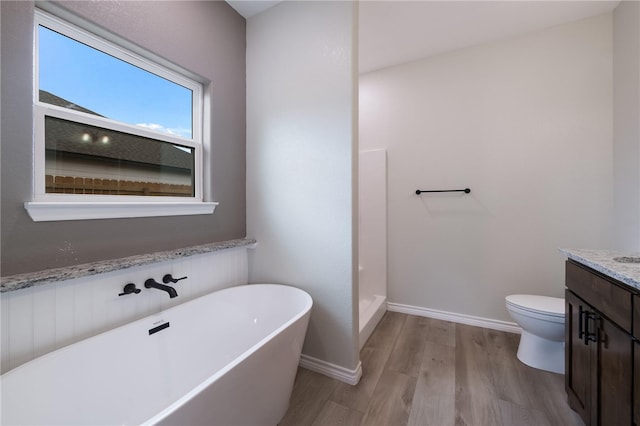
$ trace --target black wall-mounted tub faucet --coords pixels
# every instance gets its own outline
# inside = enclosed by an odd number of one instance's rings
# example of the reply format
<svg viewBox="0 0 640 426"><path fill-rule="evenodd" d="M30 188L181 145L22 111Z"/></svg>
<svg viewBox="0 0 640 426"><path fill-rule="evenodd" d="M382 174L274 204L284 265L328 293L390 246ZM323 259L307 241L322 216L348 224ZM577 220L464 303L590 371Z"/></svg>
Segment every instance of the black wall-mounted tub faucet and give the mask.
<svg viewBox="0 0 640 426"><path fill-rule="evenodd" d="M169 294L170 298L173 298L178 296L177 292L176 291L173 287L156 282L153 278L150 278L146 280L144 284L145 288L154 288L165 291Z"/></svg>

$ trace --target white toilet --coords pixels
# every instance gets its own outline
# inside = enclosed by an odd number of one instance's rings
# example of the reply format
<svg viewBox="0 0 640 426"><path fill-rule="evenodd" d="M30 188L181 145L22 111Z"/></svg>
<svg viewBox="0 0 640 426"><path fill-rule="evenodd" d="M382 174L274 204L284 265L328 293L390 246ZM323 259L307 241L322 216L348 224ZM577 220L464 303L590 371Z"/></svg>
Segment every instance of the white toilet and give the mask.
<svg viewBox="0 0 640 426"><path fill-rule="evenodd" d="M518 359L527 365L536 368L564 375L565 370L564 341L565 303L563 298L520 294L522 295L510 295L506 297L506 306L510 315L522 329L522 333L517 354Z"/></svg>

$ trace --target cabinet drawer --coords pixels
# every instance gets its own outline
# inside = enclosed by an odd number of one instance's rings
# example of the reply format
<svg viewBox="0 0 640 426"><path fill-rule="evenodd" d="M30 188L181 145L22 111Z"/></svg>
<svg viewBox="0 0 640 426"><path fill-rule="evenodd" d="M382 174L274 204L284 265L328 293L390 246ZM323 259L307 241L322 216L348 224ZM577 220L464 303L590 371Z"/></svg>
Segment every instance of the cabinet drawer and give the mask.
<svg viewBox="0 0 640 426"><path fill-rule="evenodd" d="M567 262L566 267L566 286L624 330L631 333L632 313L632 296L631 292L620 287L594 273L589 270L571 262Z"/></svg>

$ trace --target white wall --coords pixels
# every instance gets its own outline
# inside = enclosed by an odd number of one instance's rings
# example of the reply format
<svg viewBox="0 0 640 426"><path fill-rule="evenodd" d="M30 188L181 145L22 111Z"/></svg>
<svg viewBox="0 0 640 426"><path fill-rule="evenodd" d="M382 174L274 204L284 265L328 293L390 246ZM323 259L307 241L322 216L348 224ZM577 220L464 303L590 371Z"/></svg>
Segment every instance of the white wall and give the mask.
<svg viewBox="0 0 640 426"><path fill-rule="evenodd" d="M308 291L315 301L302 355L350 370L356 369L358 361L357 285L357 220L357 199L353 196L357 189L357 140L355 136L357 115L357 63L354 59L357 49L357 4L346 2L285 2L247 21L247 213L248 235L258 240L257 248L249 257L250 282L274 282L293 285Z"/></svg>
<svg viewBox="0 0 640 426"><path fill-rule="evenodd" d="M386 148L388 153L389 275L388 297L390 302L510 322L503 297L512 293L531 293L562 297L564 285L564 258L557 252L559 247L608 247L612 199L612 14L608 14L506 40L465 49L363 75L360 80L360 149ZM472 194L415 195L415 189L457 189L469 186Z"/></svg>
<svg viewBox="0 0 640 426"><path fill-rule="evenodd" d="M640 251L640 52L640 3L636 1L623 1L614 11L614 60L613 64L614 76L614 166L614 228L615 246L619 249Z"/></svg>
<svg viewBox="0 0 640 426"><path fill-rule="evenodd" d="M219 289L248 283L247 248L235 248L144 266L17 290L0 294L0 331L1 369L2 373L54 350L128 323ZM144 288L144 280L154 277L158 283L167 272L176 277L189 277L174 286L179 297L170 299L167 293L161 290ZM134 295L118 296L125 284L134 282L142 292Z"/></svg>

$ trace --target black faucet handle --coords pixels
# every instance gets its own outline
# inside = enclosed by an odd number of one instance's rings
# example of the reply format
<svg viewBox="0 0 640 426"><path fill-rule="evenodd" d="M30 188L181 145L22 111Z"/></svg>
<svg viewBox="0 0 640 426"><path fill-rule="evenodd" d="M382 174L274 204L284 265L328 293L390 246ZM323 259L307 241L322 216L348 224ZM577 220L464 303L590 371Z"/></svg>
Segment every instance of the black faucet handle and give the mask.
<svg viewBox="0 0 640 426"><path fill-rule="evenodd" d="M138 289L134 283L129 283L124 286L123 290L124 291L118 295L121 296L131 294L137 294L141 292L141 289Z"/></svg>
<svg viewBox="0 0 640 426"><path fill-rule="evenodd" d="M167 284L170 283L176 283L189 277L185 276L180 278L173 278L171 274L165 274L162 279L163 283Z"/></svg>

